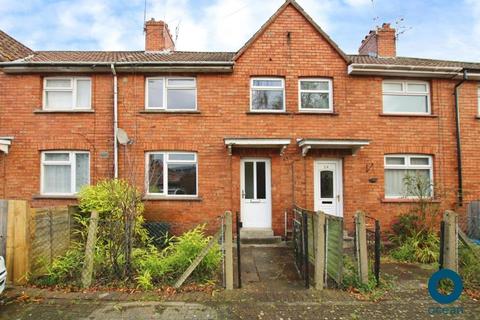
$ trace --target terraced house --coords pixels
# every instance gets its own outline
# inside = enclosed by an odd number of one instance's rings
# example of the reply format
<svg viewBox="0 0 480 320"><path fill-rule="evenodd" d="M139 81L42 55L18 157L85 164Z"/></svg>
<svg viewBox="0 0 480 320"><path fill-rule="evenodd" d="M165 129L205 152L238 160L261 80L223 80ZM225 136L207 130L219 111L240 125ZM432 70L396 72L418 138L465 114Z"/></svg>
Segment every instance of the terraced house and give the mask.
<svg viewBox="0 0 480 320"><path fill-rule="evenodd" d="M33 51L2 33L0 42L2 53L0 85L0 198L28 199L34 207L76 202L76 194L81 186L107 178L119 177L134 180L147 199L146 219L171 222L175 232L212 218L226 210L240 211L244 228L271 230L276 234L284 233L285 214L294 204L344 217L350 230L355 209L366 210L388 228L394 217L417 200L404 194L403 178L408 172L423 175L432 183L431 201L463 213L467 203L480 198L478 178L480 122L479 117L479 94L480 64L400 57L396 55L396 32L387 23L368 33L355 56L344 53L295 1L288 0L238 52L178 52L164 22L152 20L145 24L145 51Z"/></svg>

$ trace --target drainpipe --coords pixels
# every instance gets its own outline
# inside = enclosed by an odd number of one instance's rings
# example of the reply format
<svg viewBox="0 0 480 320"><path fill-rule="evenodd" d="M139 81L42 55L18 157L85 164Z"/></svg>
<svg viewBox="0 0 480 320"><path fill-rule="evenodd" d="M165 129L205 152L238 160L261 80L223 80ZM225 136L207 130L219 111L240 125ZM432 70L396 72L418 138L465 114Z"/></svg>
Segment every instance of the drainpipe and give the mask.
<svg viewBox="0 0 480 320"><path fill-rule="evenodd" d="M114 178L117 179L118 177L118 145L117 141L118 121L118 85L117 76L115 68L115 66L112 62L111 67L111 68L113 76L113 88L114 102L113 107L114 119L113 123L114 137L113 145L114 149Z"/></svg>
<svg viewBox="0 0 480 320"><path fill-rule="evenodd" d="M462 162L461 140L460 119L459 96L459 91L460 87L468 78L467 70L463 69L463 79L455 85L454 91L455 101L455 107L456 133L457 155L457 159L458 167L457 171L458 187L458 205L463 207L463 185Z"/></svg>

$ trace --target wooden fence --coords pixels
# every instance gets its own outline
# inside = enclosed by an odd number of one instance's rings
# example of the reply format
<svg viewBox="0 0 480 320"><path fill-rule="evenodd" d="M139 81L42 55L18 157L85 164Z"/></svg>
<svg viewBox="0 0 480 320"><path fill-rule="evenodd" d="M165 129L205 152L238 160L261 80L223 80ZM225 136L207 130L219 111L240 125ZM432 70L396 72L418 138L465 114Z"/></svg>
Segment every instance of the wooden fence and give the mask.
<svg viewBox="0 0 480 320"><path fill-rule="evenodd" d="M72 224L72 216L75 211L75 207L67 207L34 209L30 208L28 202L23 200L0 200L0 255L4 256L7 268L7 281L16 284L25 284L29 275L39 275L45 272L45 266L49 265L55 257L63 254L70 247Z"/></svg>

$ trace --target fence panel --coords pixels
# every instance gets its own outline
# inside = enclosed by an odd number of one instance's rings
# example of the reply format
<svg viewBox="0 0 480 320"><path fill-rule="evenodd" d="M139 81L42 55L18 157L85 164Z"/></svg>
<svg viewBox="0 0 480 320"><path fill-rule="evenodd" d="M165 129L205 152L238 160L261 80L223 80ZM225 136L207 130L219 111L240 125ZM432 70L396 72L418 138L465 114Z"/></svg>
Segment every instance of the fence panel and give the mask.
<svg viewBox="0 0 480 320"><path fill-rule="evenodd" d="M328 215L326 217L326 278L329 277L335 281L339 286L342 282L343 266L343 219Z"/></svg>
<svg viewBox="0 0 480 320"><path fill-rule="evenodd" d="M480 239L480 201L472 201L468 206L468 213L467 230L467 236L473 239Z"/></svg>

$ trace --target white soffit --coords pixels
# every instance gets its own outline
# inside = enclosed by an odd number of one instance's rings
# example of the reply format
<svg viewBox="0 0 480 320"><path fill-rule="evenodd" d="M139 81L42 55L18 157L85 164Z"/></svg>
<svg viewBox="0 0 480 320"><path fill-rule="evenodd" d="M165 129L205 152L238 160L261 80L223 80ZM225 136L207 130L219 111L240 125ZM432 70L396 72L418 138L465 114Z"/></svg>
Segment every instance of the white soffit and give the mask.
<svg viewBox="0 0 480 320"><path fill-rule="evenodd" d="M350 140L328 139L299 139L297 142L302 151L302 155L306 157L306 155L310 149L337 149L350 150L354 156L361 148L370 144L369 140Z"/></svg>
<svg viewBox="0 0 480 320"><path fill-rule="evenodd" d="M231 156L232 152L232 148L280 148L280 153L282 156L287 146L291 143L291 139L285 138L287 139L279 138L280 139L272 138L225 138L224 142L228 149Z"/></svg>

